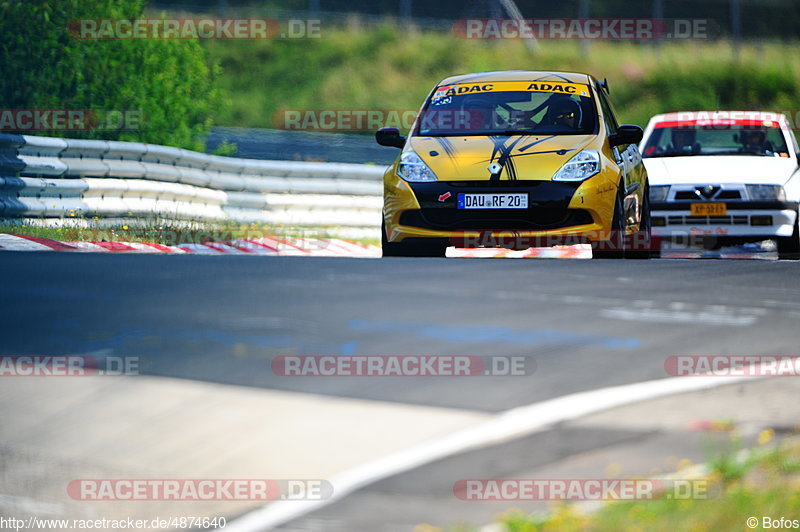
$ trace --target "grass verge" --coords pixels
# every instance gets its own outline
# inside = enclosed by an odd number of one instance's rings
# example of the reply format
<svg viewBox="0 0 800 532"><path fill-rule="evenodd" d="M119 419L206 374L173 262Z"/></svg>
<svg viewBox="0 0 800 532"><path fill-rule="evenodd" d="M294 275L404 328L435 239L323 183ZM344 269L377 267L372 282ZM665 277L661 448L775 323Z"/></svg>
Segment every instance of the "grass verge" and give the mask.
<svg viewBox="0 0 800 532"><path fill-rule="evenodd" d="M794 437L774 446L763 446L746 452L721 454L706 464L709 473L704 477L708 482L710 496L703 498L678 500L662 496L654 500L617 502L605 504L595 511L585 511L577 504L557 503L548 513L528 514L514 508L500 517L493 530L497 532L672 532L676 531L707 532L742 530L769 530L779 528L800 528L800 441ZM759 441L766 444L772 440L774 433L768 430L761 433ZM460 527L447 528L448 532L478 532L478 528ZM438 528L422 525L414 532L429 532L442 531ZM778 526L781 518L789 520L789 526ZM756 526L750 527L746 521L751 518L756 518Z"/></svg>
<svg viewBox="0 0 800 532"><path fill-rule="evenodd" d="M134 223L114 223L100 227L69 225L57 227L21 221L17 223L8 223L0 224L0 233L29 236L65 242L128 242L151 243L172 246L183 244L201 244L209 242L231 243L238 240L255 240L263 238L285 239L290 238L309 238L314 239L343 238L366 245L380 245L379 238L346 235L347 230L340 228L318 228L253 224L237 224L231 223L209 224L187 223L174 224L164 222Z"/></svg>

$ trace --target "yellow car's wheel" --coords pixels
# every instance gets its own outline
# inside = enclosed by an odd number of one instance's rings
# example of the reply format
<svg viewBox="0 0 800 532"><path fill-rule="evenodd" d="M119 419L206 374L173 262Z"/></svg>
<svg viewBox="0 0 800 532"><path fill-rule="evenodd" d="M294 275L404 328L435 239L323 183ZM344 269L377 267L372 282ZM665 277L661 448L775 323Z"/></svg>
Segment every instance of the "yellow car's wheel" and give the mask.
<svg viewBox="0 0 800 532"><path fill-rule="evenodd" d="M615 206L611 230L611 239L607 241L596 242L592 242L592 259L621 259L625 257L624 221L625 217L624 209L623 188L621 183L618 187L618 192L616 196Z"/></svg>
<svg viewBox="0 0 800 532"><path fill-rule="evenodd" d="M632 259L647 259L660 257L660 243L653 239L652 234L652 223L650 202L649 195L649 183L645 187L643 198L642 213L639 230L640 234L642 238L633 238L634 246L626 246L625 254L625 258ZM638 250L630 248L638 246Z"/></svg>

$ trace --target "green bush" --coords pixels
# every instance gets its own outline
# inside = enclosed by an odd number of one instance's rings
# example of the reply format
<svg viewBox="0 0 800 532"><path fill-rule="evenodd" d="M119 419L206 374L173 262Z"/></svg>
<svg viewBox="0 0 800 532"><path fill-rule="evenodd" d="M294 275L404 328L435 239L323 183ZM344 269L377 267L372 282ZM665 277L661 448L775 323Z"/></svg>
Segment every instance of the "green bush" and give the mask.
<svg viewBox="0 0 800 532"><path fill-rule="evenodd" d="M785 70L770 64L747 63L741 64L725 61L706 60L689 66L671 65L649 71L643 79L624 85L615 100L618 107L629 109L637 120L643 122L651 115L660 112L675 110L706 110L793 109L791 102L799 90L796 71Z"/></svg>
<svg viewBox="0 0 800 532"><path fill-rule="evenodd" d="M51 132L57 136L148 142L202 150L204 137L211 123L211 114L224 109L225 99L216 84L220 69L210 62L199 42L193 40L121 39L98 40L78 39L67 30L70 22L82 18L140 18L143 12L145 0L60 0L56 2L39 0L0 0L0 65L4 66L0 80L0 95L5 109L60 109L93 111L100 121L92 130ZM118 119L121 113L127 113L128 122L122 125Z"/></svg>

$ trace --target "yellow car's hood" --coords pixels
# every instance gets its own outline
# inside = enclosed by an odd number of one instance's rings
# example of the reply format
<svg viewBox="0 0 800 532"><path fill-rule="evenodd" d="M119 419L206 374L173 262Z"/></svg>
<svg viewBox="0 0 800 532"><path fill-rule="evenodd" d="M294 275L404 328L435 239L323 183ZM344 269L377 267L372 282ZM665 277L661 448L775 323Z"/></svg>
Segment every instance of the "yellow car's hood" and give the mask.
<svg viewBox="0 0 800 532"><path fill-rule="evenodd" d="M411 137L406 147L414 150L434 172L440 181L490 180L491 178L503 180L550 180L559 169L582 149L587 147L598 138L594 135L560 135L556 136L474 136L448 137ZM498 164L490 169L494 162Z"/></svg>

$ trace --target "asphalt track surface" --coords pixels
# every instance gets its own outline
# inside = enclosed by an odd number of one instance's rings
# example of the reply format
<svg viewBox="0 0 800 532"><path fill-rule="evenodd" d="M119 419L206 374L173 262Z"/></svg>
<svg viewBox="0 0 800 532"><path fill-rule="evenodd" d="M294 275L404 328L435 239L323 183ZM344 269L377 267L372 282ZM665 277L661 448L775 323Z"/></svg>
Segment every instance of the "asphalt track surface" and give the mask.
<svg viewBox="0 0 800 532"><path fill-rule="evenodd" d="M370 259L222 256L171 256L5 252L0 257L2 319L0 323L0 355L104 354L139 357L141 373L273 389L490 412L496 412L576 392L667 377L663 362L671 355L797 355L800 311L799 263L751 260L669 260L633 261L444 259ZM474 524L483 524L504 507L467 505L451 499L452 478L516 477L556 459L643 438L638 432L588 427L558 427L506 444L460 455L381 481L280 530L408 530L421 520L451 522L455 511ZM322 355L474 355L524 356L536 365L529 376L452 378L289 378L273 374L269 361L281 354ZM682 436L652 444L675 455L686 442Z"/></svg>
<svg viewBox="0 0 800 532"><path fill-rule="evenodd" d="M639 261L407 259L328 259L322 258L214 256L203 257L4 252L0 258L3 355L110 354L116 356L139 356L141 373L258 387L492 412L585 390L665 377L664 360L671 355L781 355L796 354L800 313L799 263L764 261ZM303 378L278 376L271 371L270 360L280 354L321 355L438 355L523 356L535 360L535 372L526 377L414 378Z"/></svg>

